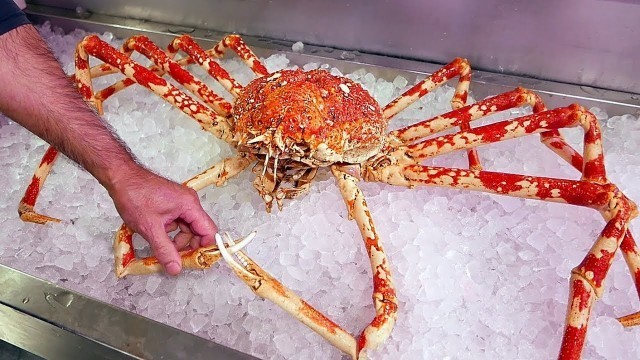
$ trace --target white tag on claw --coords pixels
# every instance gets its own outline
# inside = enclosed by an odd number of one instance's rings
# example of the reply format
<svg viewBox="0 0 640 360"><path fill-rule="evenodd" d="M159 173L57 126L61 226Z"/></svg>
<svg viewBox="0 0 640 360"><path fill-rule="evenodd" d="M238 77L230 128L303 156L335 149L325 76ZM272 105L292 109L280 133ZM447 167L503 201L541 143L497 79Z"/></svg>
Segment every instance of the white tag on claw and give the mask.
<svg viewBox="0 0 640 360"><path fill-rule="evenodd" d="M22 11L23 10L26 8L26 4L25 0L14 0L14 1Z"/></svg>

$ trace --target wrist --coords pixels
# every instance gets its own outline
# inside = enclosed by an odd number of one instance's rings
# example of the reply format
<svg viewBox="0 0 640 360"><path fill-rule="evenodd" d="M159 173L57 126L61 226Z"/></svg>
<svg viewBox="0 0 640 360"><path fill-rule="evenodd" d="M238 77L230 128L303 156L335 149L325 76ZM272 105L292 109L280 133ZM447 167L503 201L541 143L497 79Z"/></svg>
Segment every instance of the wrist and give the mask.
<svg viewBox="0 0 640 360"><path fill-rule="evenodd" d="M109 194L112 194L120 188L120 184L123 183L129 182L134 179L139 179L144 176L148 175L149 171L132 159L129 159L117 162L101 167L93 173L93 175L103 187L107 190Z"/></svg>

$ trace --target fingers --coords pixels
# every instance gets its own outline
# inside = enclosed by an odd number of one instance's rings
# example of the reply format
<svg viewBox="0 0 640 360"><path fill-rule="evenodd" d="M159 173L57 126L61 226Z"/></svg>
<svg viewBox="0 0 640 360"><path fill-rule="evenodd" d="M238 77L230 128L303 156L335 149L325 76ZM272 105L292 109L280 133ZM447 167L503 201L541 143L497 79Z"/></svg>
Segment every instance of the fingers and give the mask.
<svg viewBox="0 0 640 360"><path fill-rule="evenodd" d="M147 240L151 247L153 254L163 266L167 273L173 275L180 273L182 266L178 251L190 247L195 250L203 246L210 246L214 244L214 236L218 231L217 226L203 209L196 191L186 186L178 184L142 169L116 184L111 190L110 194L118 211L125 223ZM179 230L172 240L168 233L172 233Z"/></svg>
<svg viewBox="0 0 640 360"><path fill-rule="evenodd" d="M152 230L151 236L146 237L151 247L154 254L158 260L162 265L167 273L174 276L179 274L182 268L181 263L181 259L177 249L176 248L165 231L163 227L157 225L156 230Z"/></svg>
<svg viewBox="0 0 640 360"><path fill-rule="evenodd" d="M188 224L186 224L181 221L178 223L180 229L179 233L175 235L174 239L174 245L177 250L181 250L191 243L194 235L190 229Z"/></svg>
<svg viewBox="0 0 640 360"><path fill-rule="evenodd" d="M198 248L200 246L212 246L215 242L214 236L218 231L218 227L201 206L201 205L197 197L195 197L195 202L192 207L189 207L182 215L183 220L188 224L191 231L198 239L191 241L192 247L195 243Z"/></svg>
<svg viewBox="0 0 640 360"><path fill-rule="evenodd" d="M201 237L196 235L197 236L193 236L190 242L190 247L193 249L197 249L201 247L202 246L201 241Z"/></svg>

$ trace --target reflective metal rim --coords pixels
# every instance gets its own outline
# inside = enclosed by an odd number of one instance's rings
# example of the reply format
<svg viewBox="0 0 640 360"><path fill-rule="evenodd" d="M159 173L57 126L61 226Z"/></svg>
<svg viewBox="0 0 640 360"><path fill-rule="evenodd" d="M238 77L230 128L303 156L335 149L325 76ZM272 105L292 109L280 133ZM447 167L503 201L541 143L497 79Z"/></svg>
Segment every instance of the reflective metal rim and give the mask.
<svg viewBox="0 0 640 360"><path fill-rule="evenodd" d="M542 98L548 108L564 106L576 102L586 107L598 107L607 112L609 116L629 114L640 115L640 94L636 94L548 81L481 71L473 71L472 76L471 93L478 100L514 89L519 86L536 91ZM411 60L308 45L305 44L303 53L293 53L292 42L248 36L243 34L243 38L252 48L258 56L266 57L278 52L285 52L292 63L300 66L312 62L334 66L344 73L352 72L363 68L377 77L391 81L398 75L405 77L411 82L418 76L429 74L439 69L443 65ZM162 46L166 46L176 34L188 33L206 48L210 48L227 34L208 30L89 13L80 9L76 12L62 9L41 6L29 5L26 12L35 24L50 21L52 25L60 27L66 31L71 31L78 28L93 32L110 32L123 39L135 34L144 34Z"/></svg>
<svg viewBox="0 0 640 360"><path fill-rule="evenodd" d="M63 288L0 264L0 339L46 359L222 359L241 360L256 359L248 355L188 333Z"/></svg>

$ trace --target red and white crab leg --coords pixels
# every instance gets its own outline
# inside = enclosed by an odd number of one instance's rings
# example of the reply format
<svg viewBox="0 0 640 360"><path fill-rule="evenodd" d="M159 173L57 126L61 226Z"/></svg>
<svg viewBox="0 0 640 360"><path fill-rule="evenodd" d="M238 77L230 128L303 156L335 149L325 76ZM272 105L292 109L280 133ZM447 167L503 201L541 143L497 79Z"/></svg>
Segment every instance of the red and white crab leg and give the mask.
<svg viewBox="0 0 640 360"><path fill-rule="evenodd" d="M124 47L129 50L135 50L151 60L161 69L170 76L181 84L188 90L200 98L205 103L211 107L220 115L227 117L231 113L232 105L219 95L214 92L205 84L179 65L177 62L170 59L165 52L156 45L146 36L132 36L125 41Z"/></svg>
<svg viewBox="0 0 640 360"><path fill-rule="evenodd" d="M224 259L239 278L249 286L255 294L272 302L281 308L317 333L337 348L357 360L356 341L350 334L313 307L259 266L242 251L237 251L235 255L241 263L238 263L226 249L219 234L216 234L216 242Z"/></svg>
<svg viewBox="0 0 640 360"><path fill-rule="evenodd" d="M611 265L616 251L619 247L626 233L631 211L627 202L621 200L613 211L615 215L607 224L598 239L582 262L572 270L570 281L570 288L568 310L562 344L560 349L559 360L576 360L580 359L586 336L591 309L596 299L601 297L603 290L603 282Z"/></svg>
<svg viewBox="0 0 640 360"><path fill-rule="evenodd" d="M516 88L514 90L471 104L441 115L390 132L390 135L396 137L406 143L412 142L424 137L467 123L492 114L498 112L528 104L534 107L534 114L540 108L544 109L544 105L538 95L524 88Z"/></svg>
<svg viewBox="0 0 640 360"><path fill-rule="evenodd" d="M596 181L607 183L603 161L592 161L592 166L586 166L582 156L570 146L564 140L557 129L541 132L541 141L581 172L584 168L592 172L590 177ZM400 139L409 141L413 140L418 136L428 134L433 131L440 131L455 125L455 122L460 115L458 111L445 116L436 118L431 122L425 122L419 125L422 131L411 133L411 126L396 134ZM640 297L640 252L631 234L627 233L620 248L632 275L637 290ZM587 151L593 151L592 159L600 159L602 151L598 149L599 137L599 130L585 137L585 141L591 141L596 140ZM580 123L587 132L599 129L593 116L578 117L585 120ZM516 90L506 97L500 96L485 100L494 104L503 102L495 100L514 98L511 96L520 94L528 97L534 94L524 90ZM636 313L619 319L626 327L640 323L640 313ZM534 111L539 111L543 106L541 102L535 102ZM478 146L478 143L470 142L460 148L468 146ZM508 125L503 128L513 127L514 122L502 122ZM451 147L443 151L439 151L437 155L451 151ZM444 142L451 143L451 139L460 134L448 136L449 140ZM491 132L487 131L485 135L492 139ZM467 116L476 111L465 111ZM583 180L590 180L588 176L583 176ZM422 146L427 146L428 141L422 143ZM509 137L505 137L494 141L504 140ZM487 130L482 128L475 128L480 131ZM489 108L493 106L502 107L497 105L485 106ZM460 137L467 138L464 134ZM525 133L517 136L527 135ZM547 112L548 115L554 112ZM410 152L411 156L415 154ZM532 117L536 117L535 113Z"/></svg>
<svg viewBox="0 0 640 360"><path fill-rule="evenodd" d="M471 77L471 69L467 59L457 58L455 60L435 72L386 105L383 110L383 118L388 120L407 107L436 88L441 86L445 83L459 75L459 81L455 89L455 92L451 102L452 109L458 109L466 105ZM480 164L480 160L476 149L470 149L467 151L470 168L478 170L482 168ZM470 129L470 125L468 121L462 121L459 125L461 130L466 130Z"/></svg>
<svg viewBox="0 0 640 360"><path fill-rule="evenodd" d="M223 68L216 62L214 57L209 54L202 48L188 35L182 35L182 36L175 38L169 46L168 51L171 56L174 56L178 50L181 50L188 54L191 59L201 66L227 90L235 97L238 96L243 87Z"/></svg>
<svg viewBox="0 0 640 360"><path fill-rule="evenodd" d="M435 117L391 132L390 135L394 136L405 142L410 142L456 126L460 126L466 122L470 122L491 114L513 108L529 104L535 113L546 111L546 107L539 96L530 90L519 87L512 91L501 94ZM540 134L542 143L563 158L578 170L582 172L582 156L566 142L558 130L544 131Z"/></svg>
<svg viewBox="0 0 640 360"><path fill-rule="evenodd" d="M161 267L155 258L136 259L135 250L133 246L133 231L123 223L116 233L113 246L114 250L115 271L118 278L128 275L140 275L158 271ZM239 155L235 157L224 159L205 171L195 176L183 183L186 186L198 191L209 185L221 186L230 178L236 175L245 169L251 163L252 159L245 156ZM215 260L210 261L212 248L203 248L193 251L182 252L183 266L190 268L201 269L209 267Z"/></svg>
<svg viewBox="0 0 640 360"><path fill-rule="evenodd" d="M373 299L376 315L369 325L363 330L358 340L358 353L361 354L368 349L374 349L388 338L393 328L397 315L398 304L392 279L389 263L374 225L373 220L367 206L366 201L361 191L357 186L357 179L338 166L332 166L331 170L337 181L347 207L349 218L355 220L361 232L370 261L373 275Z"/></svg>
<svg viewBox="0 0 640 360"><path fill-rule="evenodd" d="M265 66L259 61L257 57L246 44L239 35L235 34L228 35L214 47L213 50L217 57L222 57L226 49L231 49L249 66L256 75L261 76L268 75L269 73Z"/></svg>
<svg viewBox="0 0 640 360"><path fill-rule="evenodd" d="M467 59L457 58L455 60L435 72L420 82L392 101L383 108L383 118L388 120L407 107L436 88L442 85L457 76L460 76L460 80L456 88L456 92L452 101L452 107L457 108L465 104L467 98L470 79L470 67Z"/></svg>
<svg viewBox="0 0 640 360"><path fill-rule="evenodd" d="M96 101L104 101L111 96L120 91L136 83L136 82L128 78L125 78L99 91L95 95ZM108 64L104 63L95 66L90 69L91 78L94 79L99 77L116 73L120 73L118 69ZM149 70L160 76L164 75L164 71L154 64L148 67ZM194 63L189 56L176 61L181 66L188 65ZM131 51L123 48L122 52L130 56ZM209 51L213 54L213 49ZM173 54L170 54L172 59Z"/></svg>
<svg viewBox="0 0 640 360"><path fill-rule="evenodd" d="M475 128L470 130L426 140L406 147L407 154L418 159L422 159L454 151L524 136L529 134L540 133L551 130L568 127L581 126L585 132L584 138L583 173L583 179L602 183L606 182L600 130L594 115L582 107L574 104L568 107L555 109L517 118L513 120L504 121Z"/></svg>
<svg viewBox="0 0 640 360"><path fill-rule="evenodd" d="M625 260L630 271L638 294L640 295L640 252L629 230L628 229L620 246L620 248L623 253ZM618 318L618 320L623 326L628 327L640 325L640 311Z"/></svg>
<svg viewBox="0 0 640 360"><path fill-rule="evenodd" d="M543 142L557 153L570 164L574 166L578 171L582 172L582 167L583 161L582 156L569 145L564 140L557 130L548 132L542 134ZM640 297L640 251L630 231L627 229L626 233L620 245L620 249L628 267L638 294ZM640 312L638 312L618 318L623 326L627 327L640 325Z"/></svg>
<svg viewBox="0 0 640 360"><path fill-rule="evenodd" d="M59 153L53 146L49 146L42 158L39 165L34 174L18 206L18 212L21 219L26 222L30 222L40 224L45 224L49 222L61 222L61 220L38 213L34 211L35 204L46 179L52 168ZM104 64L95 66L91 70L91 77L99 77L113 73L111 65ZM85 101L93 105L98 114L102 115L102 99L97 98L93 93L87 98L88 93L82 94ZM75 84L75 74L68 77Z"/></svg>
<svg viewBox="0 0 640 360"><path fill-rule="evenodd" d="M630 217L636 213L635 205L629 200L611 183L603 184L594 182L557 179L481 171L412 165L393 165L374 170L370 175L380 181L402 186L429 185L480 191L517 197L564 203L594 208L600 211L604 217L610 219L597 242L583 262L573 270L571 280L572 285L565 334L559 359L575 359L579 358L585 337L589 314L593 301L602 294L602 282L608 271L616 251L623 240Z"/></svg>
<svg viewBox="0 0 640 360"><path fill-rule="evenodd" d="M37 213L34 210L35 205L41 189L58 155L58 151L53 146L49 146L44 155L26 190L24 195L19 203L18 212L21 219L26 222L31 222L40 224L44 224L50 222L59 222L62 220Z"/></svg>
<svg viewBox="0 0 640 360"><path fill-rule="evenodd" d="M141 85L146 87L195 120L206 130L212 133L219 138L228 142L233 142L231 131L227 119L218 115L157 75L148 69L135 62L128 57L94 35L90 35L84 38L77 46L76 59L76 74L75 78L81 93L85 98L94 99L89 69L89 54L107 63L117 67L125 76Z"/></svg>

